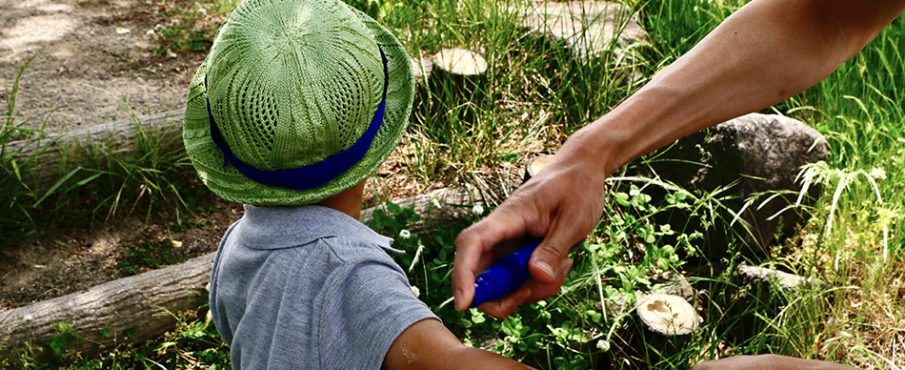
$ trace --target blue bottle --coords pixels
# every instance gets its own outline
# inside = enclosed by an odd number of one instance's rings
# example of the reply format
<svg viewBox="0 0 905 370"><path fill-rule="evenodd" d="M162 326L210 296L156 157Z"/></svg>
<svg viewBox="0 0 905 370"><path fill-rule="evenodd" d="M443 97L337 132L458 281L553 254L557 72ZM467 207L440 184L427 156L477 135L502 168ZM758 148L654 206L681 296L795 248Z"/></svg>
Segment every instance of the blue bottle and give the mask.
<svg viewBox="0 0 905 370"><path fill-rule="evenodd" d="M526 282L529 278L528 263L532 253L539 245L542 239L529 239L522 248L508 255L494 264L477 276L475 283L475 292L471 307L476 307L486 302L497 300L511 293Z"/></svg>

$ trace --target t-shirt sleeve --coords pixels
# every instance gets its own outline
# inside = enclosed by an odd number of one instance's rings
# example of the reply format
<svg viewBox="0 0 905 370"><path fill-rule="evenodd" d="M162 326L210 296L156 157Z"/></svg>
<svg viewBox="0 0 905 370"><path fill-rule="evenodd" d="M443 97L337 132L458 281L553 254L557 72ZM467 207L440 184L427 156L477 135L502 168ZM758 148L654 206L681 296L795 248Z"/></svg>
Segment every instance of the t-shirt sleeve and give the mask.
<svg viewBox="0 0 905 370"><path fill-rule="evenodd" d="M332 273L327 283L329 293L324 300L321 313L318 338L320 342L320 362L323 369L380 369L390 346L401 333L413 324L426 319L438 319L427 306L413 295L410 284L401 268L384 252L380 251L371 256L349 263Z"/></svg>

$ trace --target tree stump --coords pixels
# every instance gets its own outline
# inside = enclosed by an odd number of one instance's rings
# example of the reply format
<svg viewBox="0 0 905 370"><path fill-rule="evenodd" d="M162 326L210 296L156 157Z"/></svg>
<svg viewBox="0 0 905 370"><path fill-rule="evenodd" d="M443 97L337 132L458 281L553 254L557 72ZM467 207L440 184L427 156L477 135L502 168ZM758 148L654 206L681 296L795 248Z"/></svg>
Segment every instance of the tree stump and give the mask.
<svg viewBox="0 0 905 370"><path fill-rule="evenodd" d="M442 49L433 57L429 86L433 94L452 94L456 96L465 95L466 99L477 100L477 95L483 93L488 68L488 64L482 55L476 52L460 48Z"/></svg>
<svg viewBox="0 0 905 370"><path fill-rule="evenodd" d="M524 9L514 8L518 13L523 27L539 34L549 36L558 41L564 42L575 57L581 59L592 57L600 57L612 49L619 61L624 59L627 51L632 49L633 45L645 42L649 38L646 32L634 18L632 9L620 3L605 1L575 1L553 2L537 0L526 3Z"/></svg>
<svg viewBox="0 0 905 370"><path fill-rule="evenodd" d="M699 328L703 320L692 305L682 297L675 295L658 293L654 293L640 297L635 307L635 313L637 317L638 327L643 328L634 333L632 341L634 350L646 352L646 348L652 348L657 355L652 357L667 358L681 351L686 345L690 335Z"/></svg>
<svg viewBox="0 0 905 370"><path fill-rule="evenodd" d="M692 305L680 296L664 294L650 294L640 298L635 311L645 328L651 332L666 337L682 336L690 334L701 325L702 320Z"/></svg>
<svg viewBox="0 0 905 370"><path fill-rule="evenodd" d="M433 57L424 58L419 56L416 60L414 57L411 61L413 72L413 76L418 84L426 84L430 77L432 73L433 67Z"/></svg>
<svg viewBox="0 0 905 370"><path fill-rule="evenodd" d="M552 155L539 155L529 160L526 166L525 171L524 178L524 182L526 182L537 175L539 173L549 164L553 157Z"/></svg>

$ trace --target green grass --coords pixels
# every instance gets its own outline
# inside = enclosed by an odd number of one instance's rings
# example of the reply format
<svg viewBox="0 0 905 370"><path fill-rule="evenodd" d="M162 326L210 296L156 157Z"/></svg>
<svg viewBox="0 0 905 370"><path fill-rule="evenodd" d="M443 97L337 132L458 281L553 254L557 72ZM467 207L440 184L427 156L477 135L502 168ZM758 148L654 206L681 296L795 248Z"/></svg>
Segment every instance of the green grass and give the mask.
<svg viewBox="0 0 905 370"><path fill-rule="evenodd" d="M0 131L0 232L4 237L0 244L0 250L30 237L42 237L67 228L86 227L127 215L144 215L147 219L158 214L174 219L175 223L181 223L183 213L199 210L199 200L209 196L209 192L197 180L180 138L145 130L136 115L132 116L137 128L134 143L121 151L112 152L107 147L79 146L63 148L56 163L49 167L40 162L42 153L49 147L60 144L27 121L15 122L15 99L18 92L18 78L27 65L17 75L11 91L5 122ZM31 141L38 150L26 155L22 145L13 149L6 144L15 141Z"/></svg>
<svg viewBox="0 0 905 370"><path fill-rule="evenodd" d="M723 207L723 192L700 193L645 179L625 178L613 182L606 206L607 216L575 257L576 263L560 295L537 305L527 306L505 321L496 321L473 310L460 315L449 307L449 276L456 232L467 223L446 226L429 234L398 238L396 244L409 252L399 260L423 298L467 344L490 349L541 368L687 368L698 361L740 354L774 353L834 361L865 367L893 369L905 362L903 332L905 321L905 146L905 20L899 19L857 56L820 84L773 109L804 121L828 137L830 160L808 168L804 176L825 189L816 205L806 210L812 217L794 238L774 248L777 252L767 263L823 282L819 285L783 292L768 287L743 285L734 274L744 247L739 238L730 238L726 255L714 262L712 274L692 269L701 259L704 230L671 228L660 218L678 209L693 210L690 217L708 228L724 228L733 215ZM432 184L490 183L504 163L520 164L536 153L555 149L569 134L612 108L641 85L624 83L631 72L641 73L640 83L688 50L744 1L629 0L651 38L650 45L636 50L631 64L616 64L607 52L597 60L575 59L558 44L524 32L505 9L516 2L480 0L416 2L359 0L352 3L372 15L396 33L413 56L430 54L442 48L458 46L482 50L492 66L484 83L472 87L472 97L442 83L428 92L420 91L406 143L395 153L407 163L402 173L426 187ZM623 299L631 306L638 294L656 289L662 273L684 270L697 290L705 323L699 331L677 344L650 337L627 310L608 313L599 307L614 307ZM165 363L169 369L226 365L227 352L207 326L203 341L172 341L205 321L188 317L175 332L160 340L108 352L96 358L71 358L71 368L157 367L155 353L205 353L213 357ZM184 179L160 180L182 171L184 158L176 156L138 167L156 169L146 177L123 174L146 173L138 170L122 172L107 189L136 189L147 183L158 185L154 194L167 194L168 184L177 189ZM389 235L397 235L418 216L397 208L376 217L373 226ZM44 192L34 192L11 204L28 206L40 199ZM26 135L8 123L3 135ZM191 25L173 36L184 41ZM51 201L66 205L67 192ZM192 6L223 6L209 1ZM110 198L109 204L130 204Z"/></svg>

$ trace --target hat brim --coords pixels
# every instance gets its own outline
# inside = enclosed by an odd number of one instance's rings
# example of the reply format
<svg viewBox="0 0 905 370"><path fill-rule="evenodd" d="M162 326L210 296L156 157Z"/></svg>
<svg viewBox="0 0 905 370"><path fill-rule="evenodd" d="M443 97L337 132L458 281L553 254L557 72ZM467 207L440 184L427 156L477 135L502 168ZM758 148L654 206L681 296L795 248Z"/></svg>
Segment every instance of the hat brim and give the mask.
<svg viewBox="0 0 905 370"><path fill-rule="evenodd" d="M204 87L204 79L208 69L208 60L204 61L198 69L190 85L186 104L183 134L186 151L203 183L221 198L230 201L263 206L285 206L313 204L338 194L362 181L375 172L398 144L409 121L414 95L414 80L410 58L394 35L363 12L343 3L349 9L358 17L373 34L376 41L388 58L389 82L384 122L365 157L351 169L321 187L307 190L296 190L267 186L247 178L234 168L225 164L222 155L211 136L206 103L206 91Z"/></svg>

